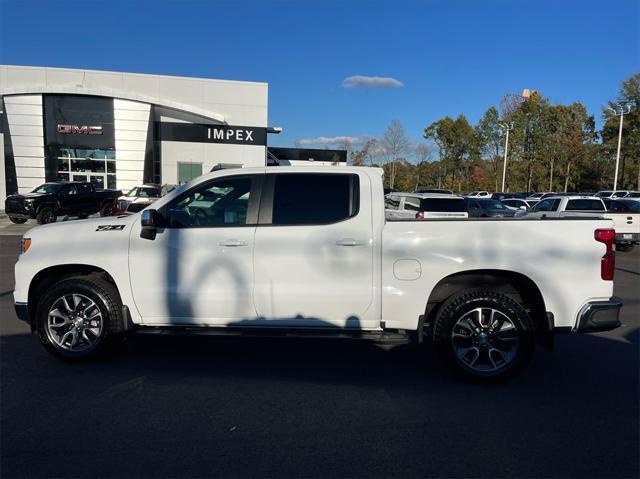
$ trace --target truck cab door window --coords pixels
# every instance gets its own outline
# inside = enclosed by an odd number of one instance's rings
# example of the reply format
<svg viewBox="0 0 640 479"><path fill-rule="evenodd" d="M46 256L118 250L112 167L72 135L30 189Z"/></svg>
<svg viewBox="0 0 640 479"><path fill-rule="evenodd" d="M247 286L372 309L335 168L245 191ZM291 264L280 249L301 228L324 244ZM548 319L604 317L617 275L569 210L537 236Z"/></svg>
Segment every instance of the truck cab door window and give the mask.
<svg viewBox="0 0 640 479"><path fill-rule="evenodd" d="M169 228L209 227L224 226L240 226L248 224L247 220L251 193L252 181L250 177L232 177L210 182L191 190L167 206L164 215Z"/></svg>
<svg viewBox="0 0 640 479"><path fill-rule="evenodd" d="M534 212L541 212L556 211L560 203L560 199L556 199L554 200L550 199L546 199L539 202L533 209Z"/></svg>

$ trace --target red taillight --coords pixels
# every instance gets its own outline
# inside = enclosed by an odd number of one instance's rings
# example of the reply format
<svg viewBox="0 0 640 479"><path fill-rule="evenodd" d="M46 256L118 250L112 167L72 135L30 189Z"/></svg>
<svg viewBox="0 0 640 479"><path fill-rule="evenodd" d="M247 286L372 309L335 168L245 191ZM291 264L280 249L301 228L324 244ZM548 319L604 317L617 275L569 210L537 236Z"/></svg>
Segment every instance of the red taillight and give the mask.
<svg viewBox="0 0 640 479"><path fill-rule="evenodd" d="M606 247L606 251L601 260L601 279L610 281L614 279L615 261L615 252L614 248L615 240L615 229L597 229L594 233L594 237L596 241L604 243Z"/></svg>
<svg viewBox="0 0 640 479"><path fill-rule="evenodd" d="M422 211L418 211L415 216L416 219L424 219L424 212Z"/></svg>

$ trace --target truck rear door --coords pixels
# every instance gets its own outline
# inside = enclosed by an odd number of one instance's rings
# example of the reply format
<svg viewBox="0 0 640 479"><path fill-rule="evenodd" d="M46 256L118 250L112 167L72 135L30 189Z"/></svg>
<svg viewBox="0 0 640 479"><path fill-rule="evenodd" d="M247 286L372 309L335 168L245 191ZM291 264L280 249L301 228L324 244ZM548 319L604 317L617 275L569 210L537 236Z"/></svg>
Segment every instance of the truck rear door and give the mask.
<svg viewBox="0 0 640 479"><path fill-rule="evenodd" d="M271 326L373 328L380 324L373 311L373 234L370 178L364 174L324 172L294 173L269 173L266 177L260 209L260 217L255 237L254 268L254 302L259 318Z"/></svg>

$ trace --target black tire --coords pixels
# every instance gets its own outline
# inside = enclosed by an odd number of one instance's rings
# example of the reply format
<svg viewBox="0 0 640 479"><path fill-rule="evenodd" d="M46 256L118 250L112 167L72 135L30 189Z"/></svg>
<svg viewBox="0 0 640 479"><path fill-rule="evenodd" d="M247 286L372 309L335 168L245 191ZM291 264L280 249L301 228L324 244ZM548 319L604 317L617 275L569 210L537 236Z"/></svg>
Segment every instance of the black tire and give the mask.
<svg viewBox="0 0 640 479"><path fill-rule="evenodd" d="M64 360L79 361L95 358L105 353L117 337L123 323L121 299L116 287L97 274L87 276L73 276L65 278L48 288L42 295L37 305L36 312L37 331L41 342L47 351L54 356ZM70 319L70 323L84 319L84 328L91 331L90 327L86 324L89 315L94 315L97 309L101 316L101 323L98 333L89 333L85 331L86 337L93 340L92 345L83 345L85 339L79 334L77 349L65 348L61 346L54 340L54 336L63 336L69 329L55 329L49 326L49 313L55 305L60 304L61 298L65 297L73 308L73 295L81 299L80 308L87 298L93 305L88 315ZM72 341L76 339L71 335ZM75 310L79 309L76 305Z"/></svg>
<svg viewBox="0 0 640 479"><path fill-rule="evenodd" d="M23 224L28 220L24 218L23 218L9 217L10 221L15 224Z"/></svg>
<svg viewBox="0 0 640 479"><path fill-rule="evenodd" d="M48 224L56 222L56 215L54 209L50 207L43 207L38 213L36 217L38 224Z"/></svg>
<svg viewBox="0 0 640 479"><path fill-rule="evenodd" d="M522 370L531 358L535 347L535 327L527 311L515 300L501 293L485 289L472 289L452 295L440 306L434 323L433 334L434 345L439 356L455 374L464 379L474 382L487 384L504 382L512 378ZM490 317L495 319L492 323Z"/></svg>
<svg viewBox="0 0 640 479"><path fill-rule="evenodd" d="M100 216L103 217L109 216L113 216L113 205L110 203L106 203L101 207L100 212Z"/></svg>

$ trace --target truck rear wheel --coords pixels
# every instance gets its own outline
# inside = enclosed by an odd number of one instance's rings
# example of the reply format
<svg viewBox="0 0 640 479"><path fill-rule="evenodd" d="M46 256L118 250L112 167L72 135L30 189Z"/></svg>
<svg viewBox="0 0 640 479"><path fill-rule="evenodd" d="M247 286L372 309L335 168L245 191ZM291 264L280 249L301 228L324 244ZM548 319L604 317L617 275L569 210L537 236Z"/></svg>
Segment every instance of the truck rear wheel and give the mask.
<svg viewBox="0 0 640 479"><path fill-rule="evenodd" d="M52 223L56 221L56 215L54 210L50 207L43 207L38 213L36 217L38 224L47 224Z"/></svg>
<svg viewBox="0 0 640 479"><path fill-rule="evenodd" d="M506 381L521 371L531 358L535 345L535 332L533 322L521 304L500 292L484 289L473 289L454 294L440 306L434 325L433 338L439 355L453 372L465 379L482 383L493 383Z"/></svg>
<svg viewBox="0 0 640 479"><path fill-rule="evenodd" d="M67 360L82 360L96 356L105 351L112 340L117 329L116 325L121 324L122 306L118 292L112 284L95 275L89 276L74 276L66 278L56 283L44 292L38 304L36 314L38 335L45 349L54 356Z"/></svg>
<svg viewBox="0 0 640 479"><path fill-rule="evenodd" d="M10 217L9 217L10 221L15 224L23 224L28 220L24 218Z"/></svg>

